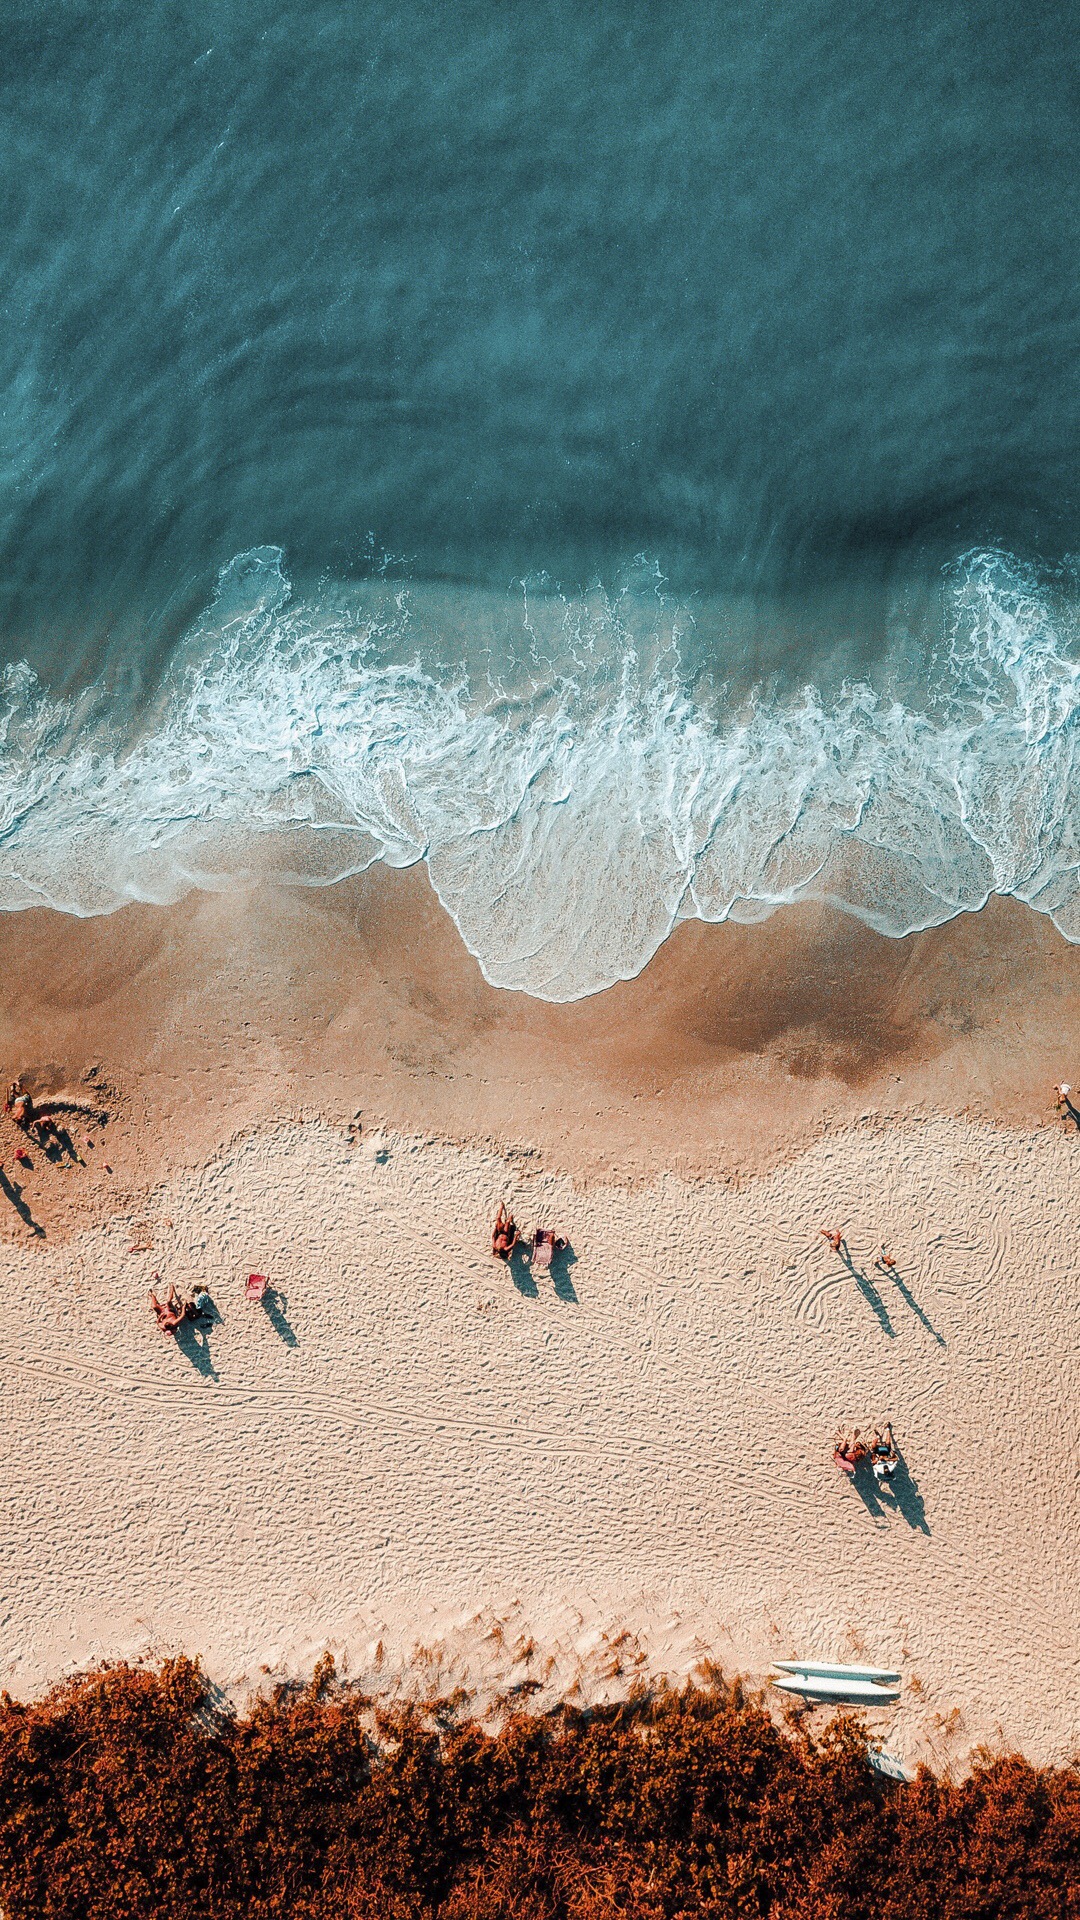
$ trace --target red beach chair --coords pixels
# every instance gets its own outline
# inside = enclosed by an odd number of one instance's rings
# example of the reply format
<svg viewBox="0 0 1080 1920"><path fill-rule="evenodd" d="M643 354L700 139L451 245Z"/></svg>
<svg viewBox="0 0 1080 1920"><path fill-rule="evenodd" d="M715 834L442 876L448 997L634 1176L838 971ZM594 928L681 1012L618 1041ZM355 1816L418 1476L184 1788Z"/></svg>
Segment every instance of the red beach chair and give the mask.
<svg viewBox="0 0 1080 1920"><path fill-rule="evenodd" d="M245 1297L249 1300L257 1302L262 1301L268 1282L266 1277L252 1272L248 1277L245 1288Z"/></svg>

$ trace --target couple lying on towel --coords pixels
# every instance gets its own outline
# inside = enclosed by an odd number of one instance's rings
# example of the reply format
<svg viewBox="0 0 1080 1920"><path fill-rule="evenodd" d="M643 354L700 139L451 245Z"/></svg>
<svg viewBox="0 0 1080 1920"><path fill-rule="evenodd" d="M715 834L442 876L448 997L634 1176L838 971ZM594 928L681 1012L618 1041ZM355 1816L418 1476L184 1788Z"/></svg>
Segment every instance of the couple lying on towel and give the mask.
<svg viewBox="0 0 1080 1920"><path fill-rule="evenodd" d="M178 1297L175 1285L170 1285L167 1297L163 1302L157 1299L152 1286L149 1293L149 1299L155 1313L159 1327L164 1333L173 1334L185 1320L196 1321L212 1318L212 1304L207 1290L200 1285L196 1290L192 1299L185 1302ZM160 1275L154 1274L154 1281L160 1283Z"/></svg>

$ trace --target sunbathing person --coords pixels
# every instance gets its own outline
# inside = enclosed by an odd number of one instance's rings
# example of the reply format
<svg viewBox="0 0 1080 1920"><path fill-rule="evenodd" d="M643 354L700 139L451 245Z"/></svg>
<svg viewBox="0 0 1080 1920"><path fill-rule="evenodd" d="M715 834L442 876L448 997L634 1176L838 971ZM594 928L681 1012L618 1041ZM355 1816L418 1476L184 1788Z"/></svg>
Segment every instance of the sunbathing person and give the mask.
<svg viewBox="0 0 1080 1920"><path fill-rule="evenodd" d="M517 1227L512 1216L500 1202L492 1233L492 1251L494 1256L507 1261L510 1255L517 1246L520 1238Z"/></svg>
<svg viewBox="0 0 1080 1920"><path fill-rule="evenodd" d="M863 1461L869 1457L870 1450L860 1436L860 1432L857 1428L851 1435L841 1433L837 1438L833 1452L834 1461L851 1472Z"/></svg>
<svg viewBox="0 0 1080 1920"><path fill-rule="evenodd" d="M158 1300L151 1285L149 1292L150 1302L155 1312L160 1330L168 1334L174 1334L186 1316L186 1310L176 1293L175 1285L171 1284L165 1302Z"/></svg>
<svg viewBox="0 0 1080 1920"><path fill-rule="evenodd" d="M9 1090L7 1106L16 1125L27 1132L34 1120L34 1108L32 1098L22 1087L20 1082L15 1082Z"/></svg>
<svg viewBox="0 0 1080 1920"><path fill-rule="evenodd" d="M35 1138L46 1157L54 1163L61 1159L65 1148L65 1136L51 1115L47 1113L40 1113L32 1121L27 1130L31 1137Z"/></svg>
<svg viewBox="0 0 1080 1920"><path fill-rule="evenodd" d="M877 1480L892 1478L900 1462L894 1439L891 1421L886 1423L884 1434L875 1428L870 1450L872 1469Z"/></svg>

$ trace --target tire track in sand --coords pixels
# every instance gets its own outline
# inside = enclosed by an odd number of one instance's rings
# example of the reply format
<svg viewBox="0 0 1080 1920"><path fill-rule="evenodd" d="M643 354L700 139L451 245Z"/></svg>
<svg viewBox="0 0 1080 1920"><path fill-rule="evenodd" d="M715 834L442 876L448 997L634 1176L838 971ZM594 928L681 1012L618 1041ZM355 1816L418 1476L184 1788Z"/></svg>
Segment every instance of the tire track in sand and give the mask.
<svg viewBox="0 0 1080 1920"><path fill-rule="evenodd" d="M746 1487L768 1485L775 1494L785 1496L791 1489L784 1478L756 1461L751 1472L731 1461L709 1462L690 1445L680 1446L648 1434L612 1438L539 1432L524 1420L521 1426L488 1418L380 1400L368 1396L355 1400L297 1388L221 1382L169 1381L137 1374L122 1374L90 1362L53 1355L2 1354L0 1366L75 1392L137 1398L144 1405L204 1414L214 1409L264 1406L300 1418L314 1418L355 1429L379 1423L395 1432L453 1436L553 1459L602 1461L609 1465L624 1465L630 1455L639 1454L675 1473L723 1473L727 1482Z"/></svg>

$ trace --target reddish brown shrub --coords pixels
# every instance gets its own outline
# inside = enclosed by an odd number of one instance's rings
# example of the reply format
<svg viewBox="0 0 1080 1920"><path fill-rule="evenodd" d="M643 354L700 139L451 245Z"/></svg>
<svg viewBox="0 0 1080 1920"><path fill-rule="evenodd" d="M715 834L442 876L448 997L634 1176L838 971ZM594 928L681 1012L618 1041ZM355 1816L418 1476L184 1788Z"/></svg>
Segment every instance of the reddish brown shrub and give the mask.
<svg viewBox="0 0 1080 1920"><path fill-rule="evenodd" d="M862 1734L842 1719L818 1743L776 1726L760 1705L723 1680L597 1712L514 1717L494 1736L442 1706L380 1713L321 1664L308 1690L284 1690L240 1719L215 1713L197 1665L180 1659L153 1673L120 1666L63 1685L34 1706L0 1703L0 1897L7 1920L232 1920L662 1920L1005 1920L1080 1920L1080 1776L1076 1769L1036 1770L1016 1756L986 1761L961 1785L923 1775L909 1788L882 1781L868 1768Z"/></svg>

